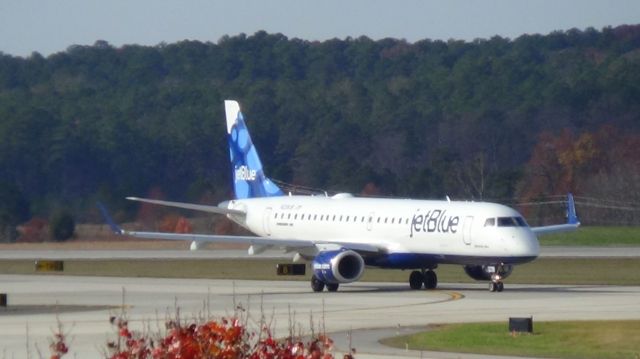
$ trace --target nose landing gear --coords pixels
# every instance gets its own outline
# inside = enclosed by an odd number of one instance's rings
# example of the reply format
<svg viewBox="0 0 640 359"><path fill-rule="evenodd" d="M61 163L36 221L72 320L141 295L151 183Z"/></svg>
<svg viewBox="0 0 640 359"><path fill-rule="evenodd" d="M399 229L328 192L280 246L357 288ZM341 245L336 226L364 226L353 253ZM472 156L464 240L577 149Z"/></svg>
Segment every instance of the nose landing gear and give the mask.
<svg viewBox="0 0 640 359"><path fill-rule="evenodd" d="M494 267L494 272L491 276L491 281L489 284L489 291L492 292L502 292L504 289L503 279L504 277L503 275L505 272L503 263L498 265Z"/></svg>
<svg viewBox="0 0 640 359"><path fill-rule="evenodd" d="M504 285L502 281L502 277L498 274L497 273L492 275L491 281L489 284L489 291L492 292L502 292L504 289Z"/></svg>

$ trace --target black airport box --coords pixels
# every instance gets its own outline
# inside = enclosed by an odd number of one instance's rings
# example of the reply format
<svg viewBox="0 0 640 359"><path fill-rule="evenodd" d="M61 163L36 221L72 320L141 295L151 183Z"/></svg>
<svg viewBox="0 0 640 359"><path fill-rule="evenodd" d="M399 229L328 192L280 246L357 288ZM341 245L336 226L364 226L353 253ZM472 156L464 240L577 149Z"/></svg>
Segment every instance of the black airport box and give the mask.
<svg viewBox="0 0 640 359"><path fill-rule="evenodd" d="M533 331L532 317L525 318L511 317L509 319L509 332L523 332L532 333Z"/></svg>

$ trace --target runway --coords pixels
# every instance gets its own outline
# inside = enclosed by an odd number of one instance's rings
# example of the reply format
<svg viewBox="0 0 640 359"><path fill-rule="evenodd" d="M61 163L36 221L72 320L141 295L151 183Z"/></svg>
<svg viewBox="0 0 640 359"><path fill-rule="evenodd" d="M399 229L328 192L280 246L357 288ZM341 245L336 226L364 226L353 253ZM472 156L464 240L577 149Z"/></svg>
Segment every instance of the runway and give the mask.
<svg viewBox="0 0 640 359"><path fill-rule="evenodd" d="M375 344L379 336L393 335L437 323L481 321L505 321L505 328L509 316L533 316L534 321L581 319L640 319L640 287L594 286L519 285L508 284L504 293L489 293L485 284L442 284L436 291L412 291L403 283L356 283L342 286L337 293L312 293L307 282L128 278L82 277L46 275L0 275L1 292L8 293L9 307L0 310L0 347L4 349L3 356L9 358L37 357L36 346L45 357L48 353L48 341L59 320L70 337L71 358L102 358L106 341L115 337L115 329L109 325L109 316L119 311L124 298L128 318L133 329L157 331L164 326L166 319L175 314L178 306L182 318L230 316L235 306L241 308L251 325L256 325L262 315L273 324L276 336L288 336L293 321L295 333L309 334L312 321L316 331L324 328L336 342L338 353L347 350L347 334L351 331L352 344L358 351L358 358L394 356L420 357L420 353L385 348ZM451 358L450 354L428 353L422 357Z"/></svg>

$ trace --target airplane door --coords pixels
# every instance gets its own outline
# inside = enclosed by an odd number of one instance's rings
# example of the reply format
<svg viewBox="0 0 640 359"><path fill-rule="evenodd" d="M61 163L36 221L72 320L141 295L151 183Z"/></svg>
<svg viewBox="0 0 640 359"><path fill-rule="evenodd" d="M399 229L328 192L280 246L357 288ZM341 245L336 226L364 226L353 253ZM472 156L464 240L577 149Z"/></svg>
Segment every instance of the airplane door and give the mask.
<svg viewBox="0 0 640 359"><path fill-rule="evenodd" d="M472 241L471 231L474 217L472 216L467 216L465 219L463 227L463 240L466 245L471 245Z"/></svg>
<svg viewBox="0 0 640 359"><path fill-rule="evenodd" d="M370 231L372 230L373 220L375 216L375 212L370 212L366 221L367 225L367 230Z"/></svg>
<svg viewBox="0 0 640 359"><path fill-rule="evenodd" d="M269 236L271 235L270 226L270 222L272 211L272 209L273 208L269 207L265 209L263 216L263 228L265 232L266 235Z"/></svg>

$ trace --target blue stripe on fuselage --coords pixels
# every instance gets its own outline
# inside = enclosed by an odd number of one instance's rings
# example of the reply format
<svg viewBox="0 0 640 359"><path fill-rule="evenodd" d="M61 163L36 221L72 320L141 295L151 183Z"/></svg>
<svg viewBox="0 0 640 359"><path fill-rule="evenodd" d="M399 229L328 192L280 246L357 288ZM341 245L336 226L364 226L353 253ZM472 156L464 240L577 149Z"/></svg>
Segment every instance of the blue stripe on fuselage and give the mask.
<svg viewBox="0 0 640 359"><path fill-rule="evenodd" d="M366 265L392 269L411 269L428 268L440 264L478 265L513 264L520 264L530 262L537 258L536 256L473 256L451 255L443 255L420 253L392 253L381 256L364 257Z"/></svg>

